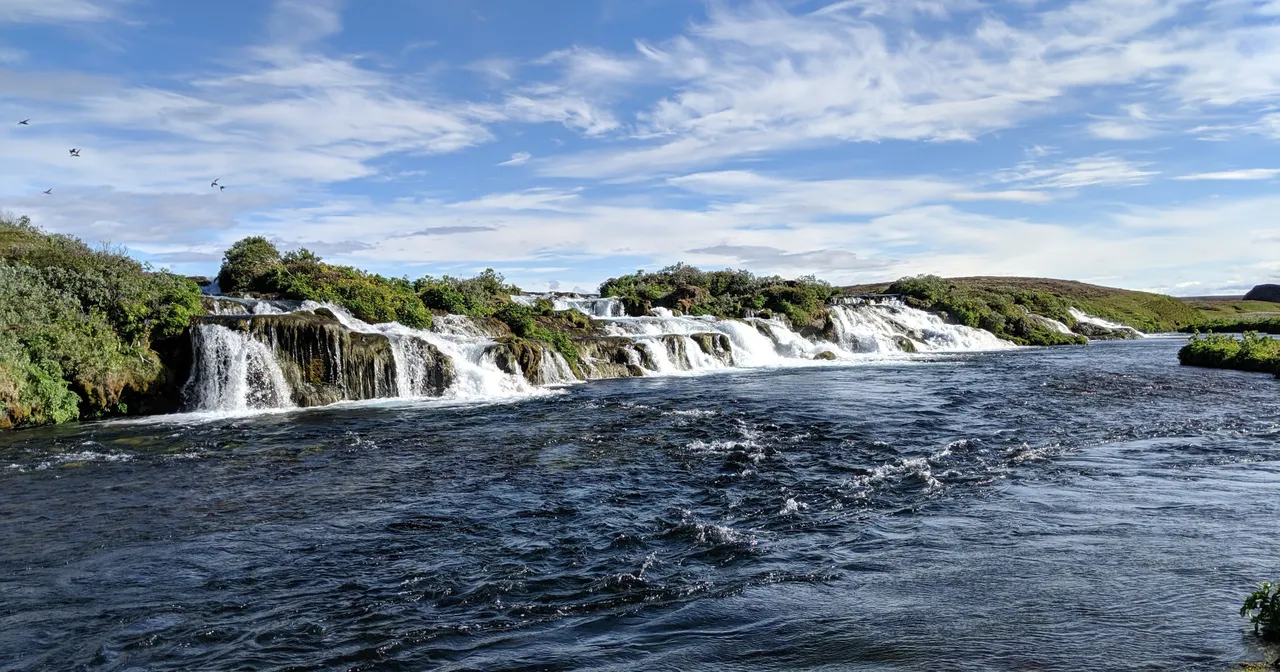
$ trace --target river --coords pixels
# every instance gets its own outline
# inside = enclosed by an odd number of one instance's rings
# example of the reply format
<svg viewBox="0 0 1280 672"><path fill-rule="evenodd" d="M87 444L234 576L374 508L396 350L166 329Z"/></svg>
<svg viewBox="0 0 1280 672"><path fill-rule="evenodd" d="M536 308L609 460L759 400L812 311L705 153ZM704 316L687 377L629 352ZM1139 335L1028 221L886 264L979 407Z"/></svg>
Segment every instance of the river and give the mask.
<svg viewBox="0 0 1280 672"><path fill-rule="evenodd" d="M1260 655L1236 610L1255 582L1280 578L1280 381L1264 375L1178 367L1179 338L1150 339L1075 347L925 355L848 365L721 370L701 375L594 381L505 402L389 400L218 418L198 415L75 425L0 435L0 662L2 670L620 670L1219 669Z"/></svg>

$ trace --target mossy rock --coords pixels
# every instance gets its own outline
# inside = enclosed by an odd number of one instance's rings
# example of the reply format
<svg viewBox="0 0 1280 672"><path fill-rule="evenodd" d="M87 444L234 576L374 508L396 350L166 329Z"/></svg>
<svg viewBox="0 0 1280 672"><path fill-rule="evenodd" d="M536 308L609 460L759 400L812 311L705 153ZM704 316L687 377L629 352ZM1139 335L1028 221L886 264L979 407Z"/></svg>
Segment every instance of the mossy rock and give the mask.
<svg viewBox="0 0 1280 672"><path fill-rule="evenodd" d="M830 351L826 351L819 353L812 358L815 360L833 361L837 359L837 355Z"/></svg>

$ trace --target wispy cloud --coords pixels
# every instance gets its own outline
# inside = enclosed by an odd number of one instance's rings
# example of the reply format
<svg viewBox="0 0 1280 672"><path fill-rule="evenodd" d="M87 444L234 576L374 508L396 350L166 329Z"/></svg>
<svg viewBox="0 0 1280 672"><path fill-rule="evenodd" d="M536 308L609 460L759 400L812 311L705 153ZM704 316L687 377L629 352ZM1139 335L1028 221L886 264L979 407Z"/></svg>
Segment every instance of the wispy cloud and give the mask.
<svg viewBox="0 0 1280 672"><path fill-rule="evenodd" d="M1226 180L1230 181L1241 180L1266 180L1280 176L1280 169L1268 169L1254 168L1192 174L1173 177L1177 180Z"/></svg>
<svg viewBox="0 0 1280 672"><path fill-rule="evenodd" d="M1003 182L1016 182L1032 188L1049 189L1075 189L1092 186L1131 186L1145 183L1160 172L1144 170L1145 164L1132 163L1119 157L1100 155L1073 159L1050 165L1044 165L1033 162L1024 162L1012 170L998 173L996 179Z"/></svg>
<svg viewBox="0 0 1280 672"><path fill-rule="evenodd" d="M84 23L99 22L119 18L120 8L130 0L4 0L0 5L0 22L35 23Z"/></svg>
<svg viewBox="0 0 1280 672"><path fill-rule="evenodd" d="M511 155L510 159L499 163L496 165L503 166L515 166L523 164L529 161L533 156L527 152L516 152Z"/></svg>

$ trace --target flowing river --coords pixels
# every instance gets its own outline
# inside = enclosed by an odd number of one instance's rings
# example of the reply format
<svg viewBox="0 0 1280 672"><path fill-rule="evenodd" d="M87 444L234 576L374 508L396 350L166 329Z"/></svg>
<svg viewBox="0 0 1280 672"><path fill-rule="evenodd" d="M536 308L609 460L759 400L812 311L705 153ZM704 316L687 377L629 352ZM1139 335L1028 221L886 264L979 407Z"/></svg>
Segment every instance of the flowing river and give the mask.
<svg viewBox="0 0 1280 672"><path fill-rule="evenodd" d="M455 385L505 394L386 399L301 409L225 381L203 383L203 412L135 421L92 423L0 435L0 670L989 670L1218 670L1260 655L1235 610L1256 581L1280 579L1280 381L1264 375L1178 367L1175 337L1051 349L989 348L961 333L921 339L921 355L857 358L850 342L829 365L787 366L781 361L703 363L695 375L646 376L522 391L483 367L483 357L437 333L441 353L470 356L475 371L459 369ZM642 318L612 327L638 342L650 338ZM247 348L267 371L271 353L219 336L225 348ZM265 374L241 382L280 387L281 381Z"/></svg>

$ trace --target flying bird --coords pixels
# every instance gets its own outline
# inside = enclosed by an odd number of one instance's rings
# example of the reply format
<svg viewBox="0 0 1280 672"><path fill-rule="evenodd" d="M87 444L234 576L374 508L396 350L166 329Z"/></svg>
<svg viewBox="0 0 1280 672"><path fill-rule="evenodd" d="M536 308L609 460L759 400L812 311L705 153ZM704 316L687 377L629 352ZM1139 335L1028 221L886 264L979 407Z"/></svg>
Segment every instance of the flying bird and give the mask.
<svg viewBox="0 0 1280 672"><path fill-rule="evenodd" d="M224 191L226 186L220 185L219 186L220 191Z"/></svg>
<svg viewBox="0 0 1280 672"><path fill-rule="evenodd" d="M18 125L25 125L23 126L29 125L29 123L30 119L25 119L18 122Z"/></svg>
<svg viewBox="0 0 1280 672"><path fill-rule="evenodd" d="M71 158L72 157L79 157L80 155L80 150L75 148L69 150Z"/></svg>
<svg viewBox="0 0 1280 672"><path fill-rule="evenodd" d="M52 192L52 188L49 189L45 190L42 192L45 194L51 194Z"/></svg>
<svg viewBox="0 0 1280 672"><path fill-rule="evenodd" d="M218 186L218 182L220 178L217 178L212 181L210 185L211 187Z"/></svg>

